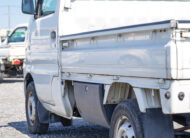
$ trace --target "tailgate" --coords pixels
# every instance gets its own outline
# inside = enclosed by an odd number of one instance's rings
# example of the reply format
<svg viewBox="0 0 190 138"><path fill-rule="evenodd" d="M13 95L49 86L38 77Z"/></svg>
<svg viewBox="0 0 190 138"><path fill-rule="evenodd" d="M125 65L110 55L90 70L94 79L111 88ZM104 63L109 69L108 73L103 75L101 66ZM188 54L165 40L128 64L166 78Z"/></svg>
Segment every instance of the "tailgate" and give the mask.
<svg viewBox="0 0 190 138"><path fill-rule="evenodd" d="M186 22L182 22L178 24L178 30L176 30L176 37L177 53L177 62L178 66L177 79L190 79L190 21L184 21Z"/></svg>

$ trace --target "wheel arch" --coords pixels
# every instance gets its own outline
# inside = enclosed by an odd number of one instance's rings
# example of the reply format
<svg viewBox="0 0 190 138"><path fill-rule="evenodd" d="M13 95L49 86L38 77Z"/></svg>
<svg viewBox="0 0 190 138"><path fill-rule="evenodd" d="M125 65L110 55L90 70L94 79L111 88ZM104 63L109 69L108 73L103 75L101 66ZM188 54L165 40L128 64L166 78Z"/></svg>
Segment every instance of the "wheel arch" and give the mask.
<svg viewBox="0 0 190 138"><path fill-rule="evenodd" d="M119 82L115 82L110 85L105 85L104 87L105 91L104 100L104 104L118 104L123 101L127 99L133 99L131 98L135 99L136 97L135 92L132 85L128 83Z"/></svg>
<svg viewBox="0 0 190 138"><path fill-rule="evenodd" d="M138 105L140 109L140 111L145 113L147 108L161 108L160 90L158 89L148 88L144 88L136 87L130 84L130 83L119 82L115 82L110 85L105 85L104 105L105 104L116 104L116 105L128 99L136 99L138 103Z"/></svg>
<svg viewBox="0 0 190 138"><path fill-rule="evenodd" d="M29 73L28 72L25 76L24 81L24 92L26 96L26 91L27 87L30 82L34 82L34 80L31 74Z"/></svg>

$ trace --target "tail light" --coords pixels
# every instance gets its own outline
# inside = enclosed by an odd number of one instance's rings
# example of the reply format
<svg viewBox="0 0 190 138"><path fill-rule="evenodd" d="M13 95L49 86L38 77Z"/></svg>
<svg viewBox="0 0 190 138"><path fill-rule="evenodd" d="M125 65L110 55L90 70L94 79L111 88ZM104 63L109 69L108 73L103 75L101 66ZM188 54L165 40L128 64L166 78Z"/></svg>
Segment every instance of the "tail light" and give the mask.
<svg viewBox="0 0 190 138"><path fill-rule="evenodd" d="M20 65L21 64L20 60L15 60L14 62L13 60L13 65Z"/></svg>

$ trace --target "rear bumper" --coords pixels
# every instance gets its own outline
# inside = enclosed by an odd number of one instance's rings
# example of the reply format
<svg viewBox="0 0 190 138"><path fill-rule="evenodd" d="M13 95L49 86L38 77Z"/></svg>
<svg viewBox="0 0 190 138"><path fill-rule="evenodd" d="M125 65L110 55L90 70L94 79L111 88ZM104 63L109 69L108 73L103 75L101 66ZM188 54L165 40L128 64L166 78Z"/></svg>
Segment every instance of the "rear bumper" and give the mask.
<svg viewBox="0 0 190 138"><path fill-rule="evenodd" d="M10 56L8 60L11 62L17 60L24 60L25 58L24 54L23 56Z"/></svg>

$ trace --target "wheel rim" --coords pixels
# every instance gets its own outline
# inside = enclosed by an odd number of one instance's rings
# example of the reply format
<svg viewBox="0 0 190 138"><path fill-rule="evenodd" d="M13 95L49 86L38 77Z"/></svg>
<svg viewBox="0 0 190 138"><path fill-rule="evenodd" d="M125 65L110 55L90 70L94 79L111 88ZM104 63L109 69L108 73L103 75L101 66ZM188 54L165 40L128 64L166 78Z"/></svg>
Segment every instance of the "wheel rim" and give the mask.
<svg viewBox="0 0 190 138"><path fill-rule="evenodd" d="M135 133L132 125L129 120L126 116L123 116L119 119L118 120L116 124L115 131L114 129L115 135L114 133L114 138L135 138Z"/></svg>
<svg viewBox="0 0 190 138"><path fill-rule="evenodd" d="M28 99L28 108L27 113L28 111L28 116L30 124L31 125L33 125L35 120L35 112L36 114L35 108L36 104L35 106L35 99L33 95L32 94L31 92Z"/></svg>

